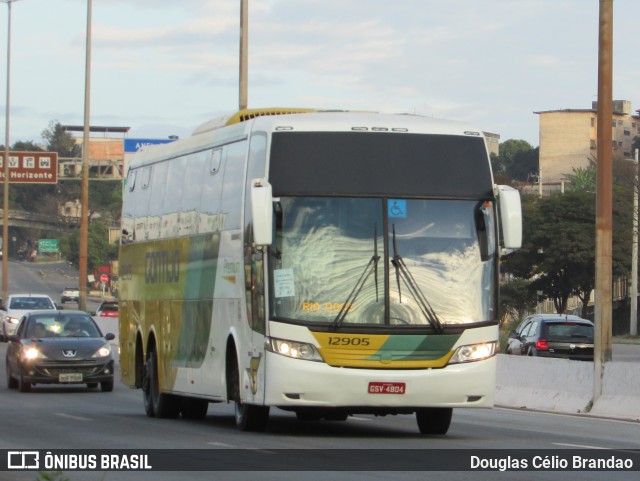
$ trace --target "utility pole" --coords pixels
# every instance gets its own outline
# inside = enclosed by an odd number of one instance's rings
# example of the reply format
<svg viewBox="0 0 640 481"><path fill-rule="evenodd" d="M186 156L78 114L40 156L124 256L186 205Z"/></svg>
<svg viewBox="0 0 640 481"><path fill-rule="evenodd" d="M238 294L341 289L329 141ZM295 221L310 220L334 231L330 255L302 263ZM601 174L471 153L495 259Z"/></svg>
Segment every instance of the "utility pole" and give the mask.
<svg viewBox="0 0 640 481"><path fill-rule="evenodd" d="M613 116L612 101L613 16L613 0L600 0L599 19L598 89L597 130L597 170L596 203L595 302L594 381L594 404L602 393L604 373L604 363L612 361L612 189L612 120Z"/></svg>
<svg viewBox="0 0 640 481"><path fill-rule="evenodd" d="M638 335L638 315L637 310L638 294L638 202L639 188L638 183L639 179L638 174L639 154L639 150L636 148L634 160L634 173L633 192L634 190L632 233L632 263L631 267L632 271L632 282L630 300L630 329L629 334L634 337Z"/></svg>
<svg viewBox="0 0 640 481"><path fill-rule="evenodd" d="M240 25L240 49L239 72L239 110L243 110L247 108L248 104L248 0L241 0Z"/></svg>
<svg viewBox="0 0 640 481"><path fill-rule="evenodd" d="M9 234L9 168L10 146L10 75L11 29L11 5L15 0L0 0L8 6L7 50L6 97L5 130L4 169L3 196L3 218L2 241L2 302L8 301L8 256Z"/></svg>
<svg viewBox="0 0 640 481"><path fill-rule="evenodd" d="M91 26L92 0L87 0L87 20L86 43L85 86L84 113L83 147L82 150L82 172L81 215L80 238L79 267L79 299L78 306L80 310L86 310L87 290L87 270L89 207L88 197L89 183L89 162L90 108L90 82L91 60Z"/></svg>

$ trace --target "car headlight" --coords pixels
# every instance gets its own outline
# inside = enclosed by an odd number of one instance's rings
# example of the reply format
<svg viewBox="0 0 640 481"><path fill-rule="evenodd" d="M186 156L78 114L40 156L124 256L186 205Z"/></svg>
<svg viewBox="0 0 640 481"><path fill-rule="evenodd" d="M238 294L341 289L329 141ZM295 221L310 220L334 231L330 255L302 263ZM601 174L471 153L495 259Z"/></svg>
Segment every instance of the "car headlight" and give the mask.
<svg viewBox="0 0 640 481"><path fill-rule="evenodd" d="M27 347L23 352L23 358L26 360L42 359L46 359L47 358L37 347L33 346L29 347Z"/></svg>
<svg viewBox="0 0 640 481"><path fill-rule="evenodd" d="M272 338L267 339L267 349L272 352L285 356L297 359L299 359L322 362L322 359L318 352L312 344L294 341Z"/></svg>
<svg viewBox="0 0 640 481"><path fill-rule="evenodd" d="M487 359L495 355L496 349L496 342L483 343L461 346L456 351L449 362L449 364L472 362Z"/></svg>
<svg viewBox="0 0 640 481"><path fill-rule="evenodd" d="M92 358L102 358L107 357L111 354L111 349L109 345L107 344L97 350L92 356Z"/></svg>

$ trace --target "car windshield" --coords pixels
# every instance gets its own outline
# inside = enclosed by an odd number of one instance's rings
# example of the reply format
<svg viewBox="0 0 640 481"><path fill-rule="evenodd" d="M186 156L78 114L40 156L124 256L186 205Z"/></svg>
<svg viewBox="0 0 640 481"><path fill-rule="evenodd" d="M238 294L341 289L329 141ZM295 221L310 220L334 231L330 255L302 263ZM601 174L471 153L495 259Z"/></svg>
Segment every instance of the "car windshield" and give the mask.
<svg viewBox="0 0 640 481"><path fill-rule="evenodd" d="M45 297L15 297L11 299L9 307L10 309L21 310L32 310L49 309L53 309L56 307L52 304L51 300Z"/></svg>
<svg viewBox="0 0 640 481"><path fill-rule="evenodd" d="M63 314L49 316L47 315L32 315L29 319L29 323L26 327L26 337L44 338L47 337L102 337L101 332L90 316L81 313L77 314Z"/></svg>
<svg viewBox="0 0 640 481"><path fill-rule="evenodd" d="M104 304L101 308L100 310L103 311L109 311L111 312L118 311L118 305L116 304Z"/></svg>
<svg viewBox="0 0 640 481"><path fill-rule="evenodd" d="M582 341L587 340L593 343L594 335L594 327L588 324L568 323L557 323L553 324L546 324L543 329L543 337L549 340L561 341L582 340Z"/></svg>

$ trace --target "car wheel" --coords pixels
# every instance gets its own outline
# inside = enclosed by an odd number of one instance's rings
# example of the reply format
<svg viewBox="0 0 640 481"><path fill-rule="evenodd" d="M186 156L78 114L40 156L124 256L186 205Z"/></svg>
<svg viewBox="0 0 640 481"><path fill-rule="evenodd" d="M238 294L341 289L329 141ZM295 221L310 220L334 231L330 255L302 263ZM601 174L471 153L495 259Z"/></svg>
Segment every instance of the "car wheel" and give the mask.
<svg viewBox="0 0 640 481"><path fill-rule="evenodd" d="M31 391L31 383L25 381L23 375L20 373L18 377L17 386L18 390L22 393L26 393Z"/></svg>
<svg viewBox="0 0 640 481"><path fill-rule="evenodd" d="M11 376L11 374L9 366L9 362L7 360L6 365L7 386L10 389L16 389L18 386L18 381Z"/></svg>
<svg viewBox="0 0 640 481"><path fill-rule="evenodd" d="M159 384L157 364L157 355L155 351L152 351L150 357L150 365L148 370L150 398L155 416L159 418L177 418L180 413L180 399L176 396L164 393L160 393Z"/></svg>
<svg viewBox="0 0 640 481"><path fill-rule="evenodd" d="M447 433L450 426L452 415L452 408L421 408L416 411L416 419L421 434L436 435L443 435Z"/></svg>
<svg viewBox="0 0 640 481"><path fill-rule="evenodd" d="M103 381L100 383L102 392L112 392L114 387L114 381L112 380L108 380L110 381Z"/></svg>

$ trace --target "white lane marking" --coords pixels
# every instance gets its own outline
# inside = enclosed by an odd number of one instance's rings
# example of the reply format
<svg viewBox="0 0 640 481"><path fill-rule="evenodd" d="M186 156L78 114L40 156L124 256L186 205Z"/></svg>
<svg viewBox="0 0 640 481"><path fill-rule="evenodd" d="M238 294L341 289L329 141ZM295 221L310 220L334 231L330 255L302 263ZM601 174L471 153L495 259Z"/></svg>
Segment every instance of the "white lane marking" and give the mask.
<svg viewBox="0 0 640 481"><path fill-rule="evenodd" d="M230 444L219 442L207 442L208 445L217 446L217 447L226 448L236 448L237 446Z"/></svg>
<svg viewBox="0 0 640 481"><path fill-rule="evenodd" d="M637 453L637 450L631 449L610 448L594 446L563 443L551 443L555 445L567 447L587 449L593 449L613 451L617 452L632 453Z"/></svg>
<svg viewBox="0 0 640 481"><path fill-rule="evenodd" d="M55 415L66 418L83 421L93 421L93 419L91 418L84 417L72 415L64 413L54 413Z"/></svg>
<svg viewBox="0 0 640 481"><path fill-rule="evenodd" d="M552 443L553 445L569 447L587 449L608 449L608 448L596 446L584 445L573 444L565 443Z"/></svg>

